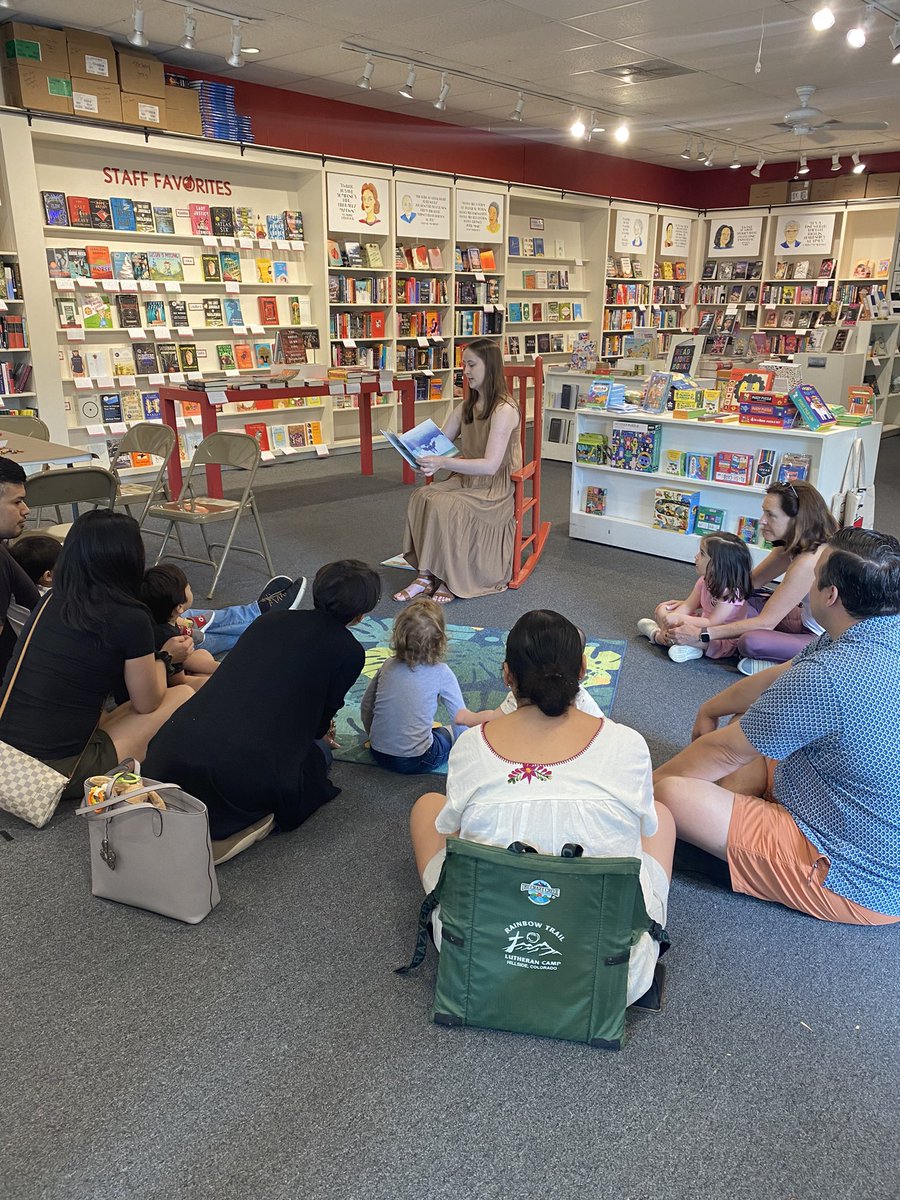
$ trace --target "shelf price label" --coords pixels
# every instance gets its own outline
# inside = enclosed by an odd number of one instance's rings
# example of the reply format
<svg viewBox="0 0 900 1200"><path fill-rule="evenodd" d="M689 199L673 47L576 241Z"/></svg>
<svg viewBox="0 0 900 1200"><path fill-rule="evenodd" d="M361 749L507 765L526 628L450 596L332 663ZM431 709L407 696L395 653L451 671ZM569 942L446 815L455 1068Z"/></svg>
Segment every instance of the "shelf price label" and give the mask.
<svg viewBox="0 0 900 1200"><path fill-rule="evenodd" d="M239 294L240 290L240 286L239 283L232 281L228 281L224 283L225 292L229 294Z"/></svg>
<svg viewBox="0 0 900 1200"><path fill-rule="evenodd" d="M120 281L115 279L102 281L104 289L110 292L116 292L120 291Z"/></svg>
<svg viewBox="0 0 900 1200"><path fill-rule="evenodd" d="M181 293L181 284L177 281L164 281L164 287L167 293Z"/></svg>
<svg viewBox="0 0 900 1200"><path fill-rule="evenodd" d="M148 375L148 383L153 386L161 386L165 384L165 375L161 373L152 373Z"/></svg>
<svg viewBox="0 0 900 1200"><path fill-rule="evenodd" d="M217 248L218 244L218 240L215 236L207 235L202 235L202 244L207 247Z"/></svg>
<svg viewBox="0 0 900 1200"><path fill-rule="evenodd" d="M246 237L238 237L237 242L239 247L245 249L253 249L253 242L252 238Z"/></svg>
<svg viewBox="0 0 900 1200"><path fill-rule="evenodd" d="M153 332L157 340L169 340L171 332L169 328L165 327L154 327Z"/></svg>
<svg viewBox="0 0 900 1200"><path fill-rule="evenodd" d="M132 341L144 340L146 335L144 328L130 328L128 331L130 337ZM158 337L159 331L155 330Z"/></svg>
<svg viewBox="0 0 900 1200"><path fill-rule="evenodd" d="M89 436L96 437L104 437L106 433L105 427L101 424L91 424L84 426Z"/></svg>
<svg viewBox="0 0 900 1200"><path fill-rule="evenodd" d="M75 279L70 278L56 279L56 286L58 291L67 292L74 292L76 287Z"/></svg>
<svg viewBox="0 0 900 1200"><path fill-rule="evenodd" d="M67 340L71 342L84 341L85 339L85 332L83 328L66 329Z"/></svg>

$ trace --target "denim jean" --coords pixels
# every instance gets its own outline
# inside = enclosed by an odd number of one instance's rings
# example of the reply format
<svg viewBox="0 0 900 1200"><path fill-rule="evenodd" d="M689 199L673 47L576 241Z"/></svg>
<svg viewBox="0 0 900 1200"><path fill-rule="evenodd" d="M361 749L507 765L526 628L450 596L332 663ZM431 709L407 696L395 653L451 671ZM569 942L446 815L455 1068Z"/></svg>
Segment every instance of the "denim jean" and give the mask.
<svg viewBox="0 0 900 1200"><path fill-rule="evenodd" d="M231 650L241 634L260 614L259 604L255 601L249 604L233 606L218 610L188 610L184 615L189 618L199 614L205 614L210 611L214 611L215 615L211 625L205 632L202 648L215 655Z"/></svg>
<svg viewBox="0 0 900 1200"><path fill-rule="evenodd" d="M452 734L445 726L432 730L432 746L420 756L405 757L386 754L373 749L371 753L378 764L397 773L407 774L430 773L446 763L453 744Z"/></svg>

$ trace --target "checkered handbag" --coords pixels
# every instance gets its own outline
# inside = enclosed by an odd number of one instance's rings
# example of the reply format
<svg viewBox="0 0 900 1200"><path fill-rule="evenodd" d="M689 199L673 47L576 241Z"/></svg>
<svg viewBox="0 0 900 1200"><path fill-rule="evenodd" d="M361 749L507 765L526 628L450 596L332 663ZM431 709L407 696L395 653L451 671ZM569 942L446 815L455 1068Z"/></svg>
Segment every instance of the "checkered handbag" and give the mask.
<svg viewBox="0 0 900 1200"><path fill-rule="evenodd" d="M0 808L38 828L44 827L53 815L68 781L66 776L27 754L0 741ZM0 707L1 718L12 691L31 637L47 601L45 600L34 618L21 650Z"/></svg>

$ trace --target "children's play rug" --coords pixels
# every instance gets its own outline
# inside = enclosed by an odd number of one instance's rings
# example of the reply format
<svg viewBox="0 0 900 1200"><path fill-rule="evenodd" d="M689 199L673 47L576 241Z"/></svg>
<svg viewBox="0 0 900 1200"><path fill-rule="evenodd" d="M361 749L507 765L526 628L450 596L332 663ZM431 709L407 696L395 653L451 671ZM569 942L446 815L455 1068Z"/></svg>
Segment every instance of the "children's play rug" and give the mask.
<svg viewBox="0 0 900 1200"><path fill-rule="evenodd" d="M498 707L506 695L502 680L502 665L505 654L506 630L447 624L448 646L446 661L458 678L467 707L474 711ZM368 616L351 630L366 650L366 662L362 674L348 694L344 707L337 715L337 739L341 747L334 752L337 759L350 762L373 763L373 758L365 746L366 736L360 717L360 702L370 680L391 654L392 620ZM624 640L591 640L586 645L587 671L583 684L605 714L611 714L626 644ZM447 721L447 714L439 709L436 720Z"/></svg>

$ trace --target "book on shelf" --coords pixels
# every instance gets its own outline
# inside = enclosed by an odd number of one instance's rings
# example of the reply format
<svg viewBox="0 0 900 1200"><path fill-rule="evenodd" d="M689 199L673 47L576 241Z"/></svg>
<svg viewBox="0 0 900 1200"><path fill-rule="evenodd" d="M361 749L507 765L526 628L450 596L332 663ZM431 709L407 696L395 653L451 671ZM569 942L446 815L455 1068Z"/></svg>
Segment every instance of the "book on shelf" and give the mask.
<svg viewBox="0 0 900 1200"><path fill-rule="evenodd" d="M306 345L300 330L288 329L290 330L279 330L276 335L273 355L275 363L301 364L307 362Z"/></svg>
<svg viewBox="0 0 900 1200"><path fill-rule="evenodd" d="M700 493L667 487L660 487L655 489L653 517L653 527L671 532L686 534L693 533L700 501Z"/></svg>
<svg viewBox="0 0 900 1200"><path fill-rule="evenodd" d="M283 210L282 217L285 237L290 240L304 240L304 232L302 211L298 210Z"/></svg>
<svg viewBox="0 0 900 1200"><path fill-rule="evenodd" d="M135 360L132 345L114 348L111 351L112 372L114 376L133 376L135 372Z"/></svg>
<svg viewBox="0 0 900 1200"><path fill-rule="evenodd" d="M208 297L203 300L203 306L204 322L206 327L221 327L225 324L221 299L217 297Z"/></svg>
<svg viewBox="0 0 900 1200"><path fill-rule="evenodd" d="M428 262L430 270L439 271L443 271L444 267L441 247L433 246L428 248Z"/></svg>
<svg viewBox="0 0 900 1200"><path fill-rule="evenodd" d="M339 242L329 239L327 242L327 254L329 267L339 267L344 265L344 260Z"/></svg>
<svg viewBox="0 0 900 1200"><path fill-rule="evenodd" d="M588 514L597 515L604 515L606 510L607 488L589 485L585 488L585 492L583 506L583 511Z"/></svg>
<svg viewBox="0 0 900 1200"><path fill-rule="evenodd" d="M364 244L362 248L366 266L371 269L383 269L384 263L379 243L372 242ZM427 255L426 257L426 270L427 268Z"/></svg>
<svg viewBox="0 0 900 1200"><path fill-rule="evenodd" d="M800 383L790 389L789 398L796 408L807 427L816 431L824 426L834 425L836 419L834 414L824 401L817 389L811 385Z"/></svg>
<svg viewBox="0 0 900 1200"><path fill-rule="evenodd" d="M700 536L706 535L724 530L727 515L726 510L708 506L700 505L697 510L694 528L694 533Z"/></svg>
<svg viewBox="0 0 900 1200"><path fill-rule="evenodd" d="M145 420L139 391L135 389L127 389L120 392L121 414L121 419L129 423L139 422Z"/></svg>
<svg viewBox="0 0 900 1200"><path fill-rule="evenodd" d="M136 373L144 375L155 374L161 369L157 355L157 346L154 342L146 341L140 341L132 343Z"/></svg>
<svg viewBox="0 0 900 1200"><path fill-rule="evenodd" d="M388 430L379 431L412 468L417 469L419 458L427 456L453 457L459 454L458 449L430 418L418 423L413 429L398 434Z"/></svg>
<svg viewBox="0 0 900 1200"><path fill-rule="evenodd" d="M82 322L85 329L113 329L112 309L109 296L103 293L87 292L82 295Z"/></svg>
<svg viewBox="0 0 900 1200"><path fill-rule="evenodd" d="M274 282L274 268L273 259L266 257L257 257L255 260L257 282L266 284L270 284Z"/></svg>
<svg viewBox="0 0 900 1200"><path fill-rule="evenodd" d="M218 366L220 370L228 370L235 369L236 364L233 347L227 344L216 344L216 351L218 362Z"/></svg>
<svg viewBox="0 0 900 1200"><path fill-rule="evenodd" d="M258 309L260 318L260 322L264 325L275 325L279 324L278 315L277 298L274 296L264 296L258 296Z"/></svg>
<svg viewBox="0 0 900 1200"><path fill-rule="evenodd" d="M521 257L521 246L520 237L511 235L508 238L508 252L510 256Z"/></svg>
<svg viewBox="0 0 900 1200"><path fill-rule="evenodd" d="M713 455L690 452L685 452L682 474L689 479L700 481L709 481L713 479L715 460Z"/></svg>
<svg viewBox="0 0 900 1200"><path fill-rule="evenodd" d="M272 344L268 342L257 342L253 344L253 349L255 360L255 364L258 368L269 367L272 365Z"/></svg>
<svg viewBox="0 0 900 1200"><path fill-rule="evenodd" d="M134 278L134 269L132 257L132 253L125 251L111 251L111 262L113 278L130 280Z"/></svg>
<svg viewBox="0 0 900 1200"><path fill-rule="evenodd" d="M76 298L58 297L56 301L60 329L67 329L81 328L80 310Z"/></svg>
<svg viewBox="0 0 900 1200"><path fill-rule="evenodd" d="M194 236L207 236L213 234L211 211L210 206L203 203L190 203L188 209L191 231Z"/></svg>
<svg viewBox="0 0 900 1200"><path fill-rule="evenodd" d="M480 253L481 269L485 271L492 271L496 270L496 261L494 251L489 248L484 248ZM537 247L534 251L537 257ZM537 245L538 239L535 239L535 244Z"/></svg>
<svg viewBox="0 0 900 1200"><path fill-rule="evenodd" d="M165 302L159 299L154 299L144 302L145 317L144 324L155 327L165 326L167 322L165 310Z"/></svg>
<svg viewBox="0 0 900 1200"><path fill-rule="evenodd" d="M109 230L113 229L112 215L108 199L100 197L89 198L89 205L91 220L91 227L95 229Z"/></svg>
<svg viewBox="0 0 900 1200"><path fill-rule="evenodd" d="M752 479L754 460L752 454L741 452L724 451L716 453L712 478L716 481L744 485L749 485Z"/></svg>
<svg viewBox="0 0 900 1200"><path fill-rule="evenodd" d="M759 449L756 454L756 462L753 482L755 486L768 486L772 481L777 453L774 449Z"/></svg>
<svg viewBox="0 0 900 1200"><path fill-rule="evenodd" d="M68 217L68 225L77 228L91 228L90 204L87 197L69 195L66 200Z"/></svg>
<svg viewBox="0 0 900 1200"><path fill-rule="evenodd" d="M777 478L777 483L793 483L799 481L807 481L810 475L812 463L811 455L805 453L785 452L782 456L779 464Z"/></svg>
<svg viewBox="0 0 900 1200"><path fill-rule="evenodd" d="M152 210L153 226L156 233L163 234L175 234L174 222L173 209L168 206L153 206Z"/></svg>
<svg viewBox="0 0 900 1200"><path fill-rule="evenodd" d="M219 250L218 255L218 263L222 272L222 282L227 283L242 283L241 268L241 257L237 250Z"/></svg>
<svg viewBox="0 0 900 1200"><path fill-rule="evenodd" d="M266 236L270 239L276 239L281 240L286 237L285 225L283 215L279 213L277 214L267 214L265 219L266 227Z"/></svg>
<svg viewBox="0 0 900 1200"><path fill-rule="evenodd" d="M223 316L224 324L230 326L244 326L245 323L241 306L240 298L235 297L224 297L222 302L223 308Z"/></svg>
<svg viewBox="0 0 900 1200"><path fill-rule="evenodd" d="M151 233L156 232L156 228L152 206L149 202L140 200L133 200L132 205L135 222L136 231L147 233Z"/></svg>
<svg viewBox="0 0 900 1200"><path fill-rule="evenodd" d="M111 197L109 201L110 212L114 229L125 231L136 231L137 227L136 222L134 203L129 197Z"/></svg>
<svg viewBox="0 0 900 1200"><path fill-rule="evenodd" d="M105 349L86 350L85 359L87 374L91 379L101 379L112 375L109 352Z"/></svg>
<svg viewBox="0 0 900 1200"><path fill-rule="evenodd" d="M103 280L113 278L112 262L109 249L106 245L86 245L85 250L89 273L92 279Z"/></svg>
<svg viewBox="0 0 900 1200"><path fill-rule="evenodd" d="M69 221L66 193L51 191L42 191L41 195L45 217L45 224L49 226L69 226Z"/></svg>
<svg viewBox="0 0 900 1200"><path fill-rule="evenodd" d="M231 207L221 206L210 206L210 219L213 234L221 236L235 236L234 217L234 212Z"/></svg>
<svg viewBox="0 0 900 1200"><path fill-rule="evenodd" d="M759 539L759 532L760 520L758 517L746 516L739 517L736 533L738 537L748 544L757 544Z"/></svg>
<svg viewBox="0 0 900 1200"><path fill-rule="evenodd" d="M141 401L144 419L150 421L161 421L162 417L160 400L158 392L152 391L141 392Z"/></svg>
<svg viewBox="0 0 900 1200"><path fill-rule="evenodd" d="M344 246L344 252L346 256L347 265L355 267L365 267L365 262L364 255L361 243L347 241Z"/></svg>
<svg viewBox="0 0 900 1200"><path fill-rule="evenodd" d="M177 346L180 369L183 372L196 371L199 369L197 352L197 347L195 343L181 343Z"/></svg>
<svg viewBox="0 0 900 1200"><path fill-rule="evenodd" d="M173 342L158 342L156 346L159 364L159 370L164 373L180 372L182 368L179 361L178 346Z"/></svg>
<svg viewBox="0 0 900 1200"><path fill-rule="evenodd" d="M243 370L253 369L254 365L252 349L250 345L246 343L236 343L234 347L234 352L235 364L238 369Z"/></svg>
<svg viewBox="0 0 900 1200"><path fill-rule="evenodd" d="M855 261L852 271L853 278L870 278L873 276L875 264L873 260L862 258Z"/></svg>

